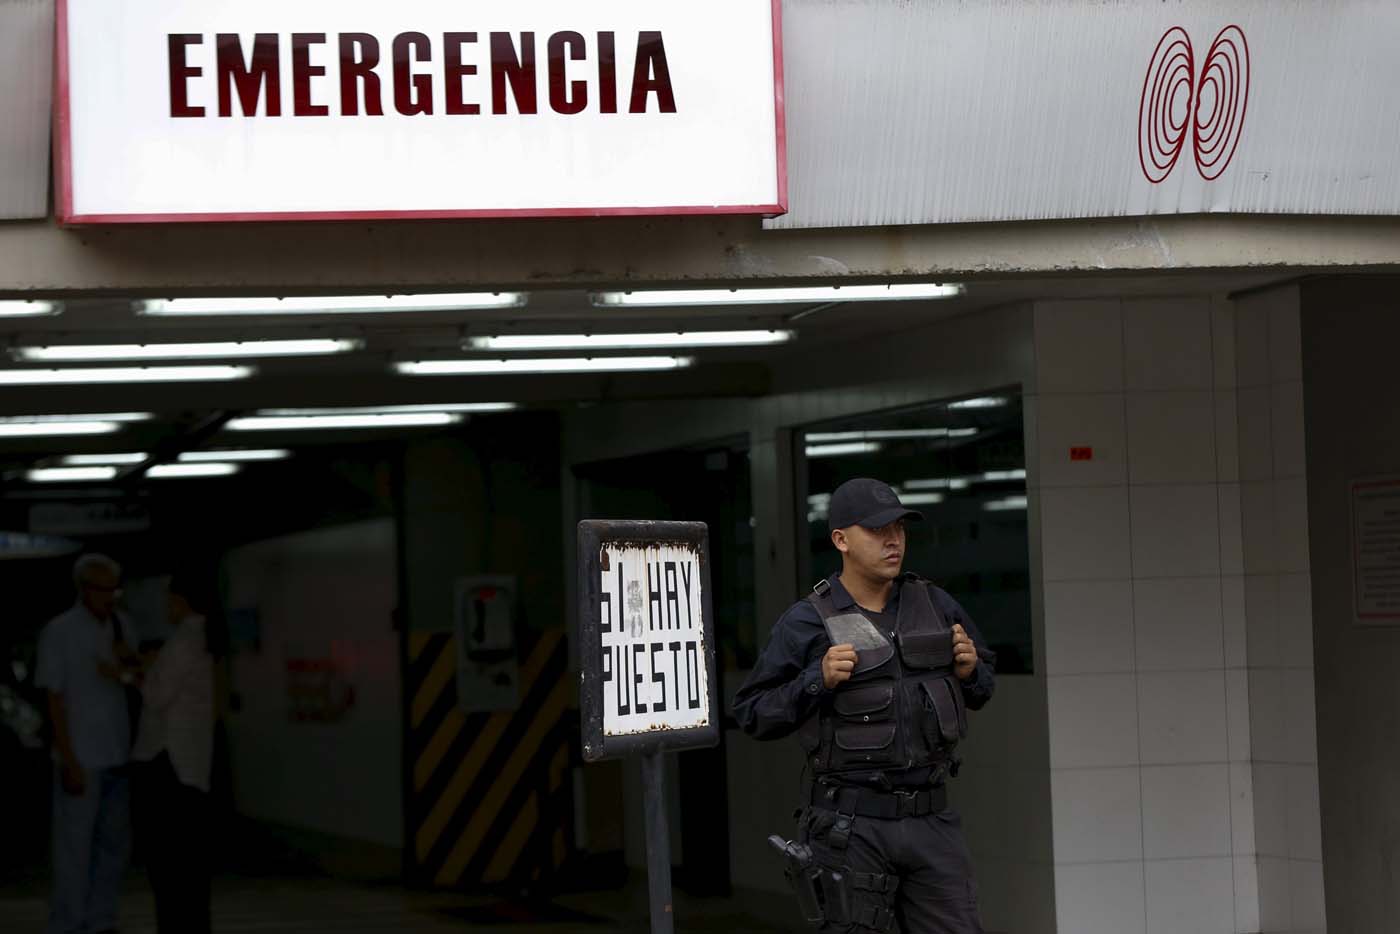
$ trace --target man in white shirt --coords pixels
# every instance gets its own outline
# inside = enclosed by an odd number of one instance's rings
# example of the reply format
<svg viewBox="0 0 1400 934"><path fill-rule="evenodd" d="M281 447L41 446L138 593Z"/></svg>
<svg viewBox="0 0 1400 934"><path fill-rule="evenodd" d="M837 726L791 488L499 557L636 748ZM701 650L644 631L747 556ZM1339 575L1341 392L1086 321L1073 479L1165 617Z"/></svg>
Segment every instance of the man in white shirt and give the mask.
<svg viewBox="0 0 1400 934"><path fill-rule="evenodd" d="M74 607L48 623L40 635L35 683L46 690L53 731L55 778L52 806L54 879L49 934L103 934L117 929L117 906L120 884L130 854L129 781L125 771L131 749L129 714L125 687L136 683L140 676L124 663L127 651L120 643L116 613L121 571L115 560L93 553L77 559L73 578L79 597Z"/></svg>
<svg viewBox="0 0 1400 934"><path fill-rule="evenodd" d="M207 647L206 622L192 603L192 580L178 575L170 582L168 603L174 631L145 675L141 718L132 759L143 764L137 780L144 786L141 825L147 852L147 865L155 898L158 934L206 934L209 930L209 888L210 815L208 801L212 763L214 719L213 659Z"/></svg>

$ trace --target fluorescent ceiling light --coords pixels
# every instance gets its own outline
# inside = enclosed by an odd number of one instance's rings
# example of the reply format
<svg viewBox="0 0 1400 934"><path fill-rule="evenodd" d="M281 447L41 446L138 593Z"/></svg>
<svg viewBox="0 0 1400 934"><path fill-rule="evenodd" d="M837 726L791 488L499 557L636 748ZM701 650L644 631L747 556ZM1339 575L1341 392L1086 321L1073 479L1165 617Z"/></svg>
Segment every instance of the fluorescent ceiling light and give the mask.
<svg viewBox="0 0 1400 934"><path fill-rule="evenodd" d="M970 484L970 479L966 477L919 479L905 481L902 486L911 490L960 490L968 488Z"/></svg>
<svg viewBox="0 0 1400 934"><path fill-rule="evenodd" d="M59 303L41 300L18 300L9 299L0 301L0 317L36 317L57 314L61 311L62 307Z"/></svg>
<svg viewBox="0 0 1400 934"><path fill-rule="evenodd" d="M962 293L963 287L957 284L915 283L914 284L854 285L819 287L660 290L622 292L618 291L595 293L591 296L592 303L599 307L628 306L666 306L783 303L822 303L860 301L936 299L953 297Z"/></svg>
<svg viewBox="0 0 1400 934"><path fill-rule="evenodd" d="M211 298L167 299L148 300L138 303L139 313L146 315L184 316L206 316L397 313L509 308L520 307L526 303L526 295L516 292L482 293L445 293L401 295Z"/></svg>
<svg viewBox="0 0 1400 934"><path fill-rule="evenodd" d="M234 431L295 431L317 429L359 429L413 427L430 427L451 425L461 421L461 415L447 412L423 412L425 413L313 415L293 416L250 416L230 420L225 427Z"/></svg>
<svg viewBox="0 0 1400 934"><path fill-rule="evenodd" d="M1002 397L978 397L948 403L948 408L955 410L966 410L990 408L1003 406L1007 404L1008 400Z"/></svg>
<svg viewBox="0 0 1400 934"><path fill-rule="evenodd" d="M1011 469L1013 470L989 471L974 475L943 478L917 479L903 482L903 486L909 489L919 490L924 489L966 489L973 483L1023 481L1026 477L1026 471L1022 469Z"/></svg>
<svg viewBox="0 0 1400 934"><path fill-rule="evenodd" d="M169 367L128 367L0 370L0 385L60 385L224 381L245 379L253 375L256 369L246 366L173 366Z"/></svg>
<svg viewBox="0 0 1400 934"><path fill-rule="evenodd" d="M806 445L805 450L806 457L813 458L873 453L881 450L881 444L874 442L853 442L822 445Z"/></svg>
<svg viewBox="0 0 1400 934"><path fill-rule="evenodd" d="M32 482L75 482L108 481L115 479L118 468L111 466L88 466L86 467L65 467L32 469L26 472L26 479Z"/></svg>
<svg viewBox="0 0 1400 934"><path fill-rule="evenodd" d="M17 347L9 351L15 359L22 362L69 362L92 361L210 359L293 356L309 356L347 353L363 348L364 341L356 339L306 339L302 340L282 340L93 345L60 345Z"/></svg>
<svg viewBox="0 0 1400 934"><path fill-rule="evenodd" d="M179 454L178 461L184 463L235 462L257 462L282 460L291 457L291 451L284 449L236 449L230 450L190 451Z"/></svg>
<svg viewBox="0 0 1400 934"><path fill-rule="evenodd" d="M143 452L132 452L130 453L93 454L77 454L64 456L60 462L63 466L79 467L84 466L100 466L131 465L143 463L149 456Z"/></svg>
<svg viewBox="0 0 1400 934"><path fill-rule="evenodd" d="M44 422L0 422L0 438L38 438L112 434L120 430L119 423L108 421L48 421Z"/></svg>
<svg viewBox="0 0 1400 934"><path fill-rule="evenodd" d="M394 405L359 407L339 407L272 409L259 410L258 415L267 416L367 415L433 413L495 413L515 410L519 406L513 402L475 402L471 403L456 403L409 405Z"/></svg>
<svg viewBox="0 0 1400 934"><path fill-rule="evenodd" d="M722 331L669 332L618 334L548 334L469 337L465 345L468 349L488 351L517 351L583 350L744 346L762 346L788 342L795 333L789 330L731 330Z"/></svg>
<svg viewBox="0 0 1400 934"><path fill-rule="evenodd" d="M1027 507L1028 502L1027 497L1008 497L1003 499L990 501L984 504L982 508L987 511L999 512L1000 511L1024 511Z"/></svg>
<svg viewBox="0 0 1400 934"><path fill-rule="evenodd" d="M156 465L146 471L146 476L153 479L211 477L228 476L236 473L241 469L238 464L223 462L217 463L169 464Z"/></svg>
<svg viewBox="0 0 1400 934"><path fill-rule="evenodd" d="M654 371L682 369L694 363L692 357L660 356L621 356L617 357L529 358L461 360L438 360L403 362L394 365L398 372L408 375L478 375L501 374Z"/></svg>
<svg viewBox="0 0 1400 934"><path fill-rule="evenodd" d="M943 494L932 492L916 492L912 493L901 493L899 496L901 503L905 505L932 505L940 503L944 501Z"/></svg>
<svg viewBox="0 0 1400 934"><path fill-rule="evenodd" d="M950 429L948 432L948 438L965 438L972 437L978 434L981 429L973 428L958 428L956 429Z"/></svg>
<svg viewBox="0 0 1400 934"><path fill-rule="evenodd" d="M827 443L872 440L935 439L948 437L950 433L948 428L928 428L926 429L904 429L831 432L813 432L805 435L805 440L810 443Z"/></svg>
<svg viewBox="0 0 1400 934"><path fill-rule="evenodd" d="M129 412L127 413L66 414L12 416L0 417L0 424L43 424L85 422L102 422L123 423L149 421L154 417L153 413L139 412Z"/></svg>

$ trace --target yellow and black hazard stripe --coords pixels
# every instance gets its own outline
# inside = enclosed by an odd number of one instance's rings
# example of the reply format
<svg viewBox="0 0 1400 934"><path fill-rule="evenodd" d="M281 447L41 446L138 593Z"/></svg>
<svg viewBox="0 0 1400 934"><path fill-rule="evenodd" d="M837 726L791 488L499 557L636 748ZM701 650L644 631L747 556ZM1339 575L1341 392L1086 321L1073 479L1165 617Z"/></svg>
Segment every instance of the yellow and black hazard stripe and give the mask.
<svg viewBox="0 0 1400 934"><path fill-rule="evenodd" d="M576 728L570 714L574 693L567 669L567 647L562 628L539 633L525 650L519 680L521 703L515 710L467 713L458 706L456 684L457 644L451 632L422 632L408 635L405 695L409 705L407 739L409 844L416 882L445 887L470 887L540 879L557 871L570 856L573 800L570 782L571 740Z"/></svg>

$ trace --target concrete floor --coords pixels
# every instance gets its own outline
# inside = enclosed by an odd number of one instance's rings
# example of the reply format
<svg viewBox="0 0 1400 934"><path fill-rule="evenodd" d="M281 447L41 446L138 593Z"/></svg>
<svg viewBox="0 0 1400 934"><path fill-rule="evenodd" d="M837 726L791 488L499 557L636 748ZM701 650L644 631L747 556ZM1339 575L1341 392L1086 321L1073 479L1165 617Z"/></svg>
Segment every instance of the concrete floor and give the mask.
<svg viewBox="0 0 1400 934"><path fill-rule="evenodd" d="M446 893L423 893L386 885L366 885L316 877L285 879L255 879L227 877L215 881L213 901L213 926L216 934L305 934L312 931L333 934L444 934L466 930L507 934L599 934L603 932L647 933L645 887L634 886L622 891L566 895L541 908L515 906L492 899ZM735 899L689 899L678 892L675 909L677 931L699 934L775 934L808 930L798 919L788 927L758 920ZM45 889L40 882L0 886L0 930L8 934L43 934L47 915ZM154 915L149 891L140 876L132 876L122 902L123 934L155 934ZM555 920L539 920L544 913L555 914Z"/></svg>

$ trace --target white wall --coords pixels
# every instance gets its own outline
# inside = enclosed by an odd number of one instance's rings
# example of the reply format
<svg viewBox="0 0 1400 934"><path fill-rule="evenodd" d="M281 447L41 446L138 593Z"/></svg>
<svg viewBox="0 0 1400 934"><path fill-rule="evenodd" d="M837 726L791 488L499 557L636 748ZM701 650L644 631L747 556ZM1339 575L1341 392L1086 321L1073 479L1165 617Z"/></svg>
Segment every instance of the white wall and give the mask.
<svg viewBox="0 0 1400 934"><path fill-rule="evenodd" d="M1265 296L1239 303L1192 297L1168 300L1041 303L1034 308L1039 395L1031 404L1038 454L1031 477L1043 574L1058 930L1067 934L1195 933L1321 930L1320 855L1310 845L1317 828L1315 747L1305 725L1311 719L1310 660L1280 653L1307 625L1306 597L1291 615L1279 612L1278 593L1295 594L1307 581L1306 522L1302 500L1302 413L1297 381L1297 307ZM1070 460L1069 448L1092 446L1093 460ZM1297 730L1280 734L1286 716Z"/></svg>
<svg viewBox="0 0 1400 934"><path fill-rule="evenodd" d="M1321 783L1322 847L1326 862L1325 885L1329 929L1337 934L1363 934L1395 930L1400 912L1400 751L1395 739L1400 725L1400 693L1396 686L1400 663L1400 628L1358 626L1354 623L1348 494L1350 482L1361 477L1400 474L1400 375L1394 362L1400 331L1394 300L1396 281L1392 280L1322 280L1304 289L1302 353L1308 427L1307 452L1314 625L1310 647L1315 647Z"/></svg>
<svg viewBox="0 0 1400 934"><path fill-rule="evenodd" d="M255 608L261 623L261 653L239 652L232 659L232 686L242 699L242 708L228 717L235 806L243 816L392 847L402 846L401 746L399 641L391 622L398 595L394 521L379 519L277 538L236 549L226 561L230 609ZM355 706L337 722L295 722L287 716L287 657L326 657L333 653L349 661L348 677L356 692Z"/></svg>

